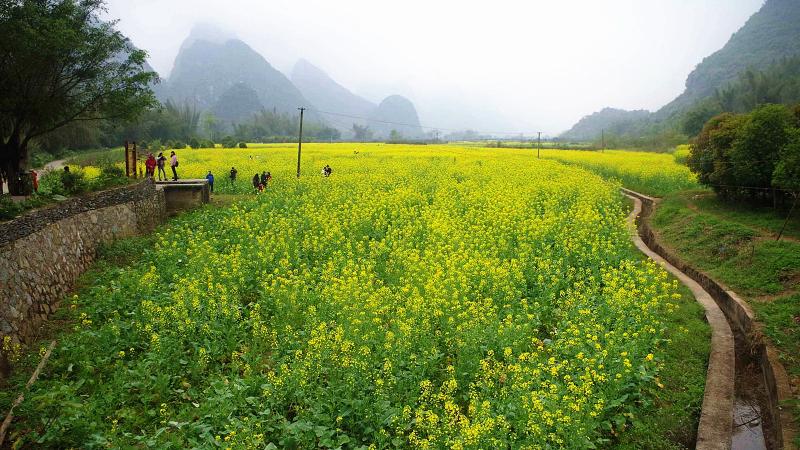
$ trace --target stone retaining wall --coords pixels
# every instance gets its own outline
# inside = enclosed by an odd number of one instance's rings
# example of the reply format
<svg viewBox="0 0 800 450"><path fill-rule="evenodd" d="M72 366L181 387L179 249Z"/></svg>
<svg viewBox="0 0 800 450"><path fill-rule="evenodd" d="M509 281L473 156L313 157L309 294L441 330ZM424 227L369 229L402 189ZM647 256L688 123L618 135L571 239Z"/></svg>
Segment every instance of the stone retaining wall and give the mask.
<svg viewBox="0 0 800 450"><path fill-rule="evenodd" d="M0 224L0 341L8 335L14 343L27 343L34 339L41 324L57 306L59 301L72 289L76 280L94 260L98 245L121 238L150 232L165 219L165 195L148 180L134 185L122 187L67 200L55 206L31 212L11 221ZM8 368L0 345L0 372L7 372Z"/></svg>
<svg viewBox="0 0 800 450"><path fill-rule="evenodd" d="M714 299L725 314L731 324L741 335L746 337L755 360L759 361L768 397L769 414L775 432L773 438L779 448L794 449L792 442L797 432L789 407L785 406L792 398L787 372L779 360L776 350L768 345L761 331L761 325L757 322L751 309L737 294L699 270L690 266L660 244L656 232L651 228L648 220L639 220L639 234L644 242L659 255L700 284ZM636 197L642 201L642 218L649 218L656 203L655 199L623 188L625 193Z"/></svg>

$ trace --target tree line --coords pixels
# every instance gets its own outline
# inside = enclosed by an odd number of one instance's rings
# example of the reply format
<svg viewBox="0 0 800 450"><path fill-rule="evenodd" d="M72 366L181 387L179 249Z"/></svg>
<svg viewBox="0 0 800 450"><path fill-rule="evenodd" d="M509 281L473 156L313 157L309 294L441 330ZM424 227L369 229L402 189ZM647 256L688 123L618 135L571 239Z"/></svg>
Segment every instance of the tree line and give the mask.
<svg viewBox="0 0 800 450"><path fill-rule="evenodd" d="M722 113L711 118L693 141L686 164L698 175L699 182L714 189L720 197L732 200L748 200L762 202L771 202L777 206L800 194L800 104L793 107L775 104L766 104L757 107L748 113Z"/></svg>

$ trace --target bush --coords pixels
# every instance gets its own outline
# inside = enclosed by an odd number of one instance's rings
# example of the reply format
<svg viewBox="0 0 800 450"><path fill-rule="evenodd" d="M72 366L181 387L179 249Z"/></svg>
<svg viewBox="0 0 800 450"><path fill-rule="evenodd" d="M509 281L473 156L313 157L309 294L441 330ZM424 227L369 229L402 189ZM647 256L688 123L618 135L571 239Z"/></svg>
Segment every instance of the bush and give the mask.
<svg viewBox="0 0 800 450"><path fill-rule="evenodd" d="M244 142L240 142L238 145L239 148L241 149L245 149L247 148L247 144Z"/></svg>
<svg viewBox="0 0 800 450"><path fill-rule="evenodd" d="M151 151L157 152L162 150L162 144L160 140L156 139L148 143L147 149Z"/></svg>
<svg viewBox="0 0 800 450"><path fill-rule="evenodd" d="M0 220L9 220L15 217L23 211L24 209L21 203L14 201L8 196L2 195L0 198Z"/></svg>
<svg viewBox="0 0 800 450"><path fill-rule="evenodd" d="M85 178L83 172L79 170L74 170L69 172L63 171L60 174L61 187L63 188L63 192L58 192L63 195L72 195L79 194L88 190L89 184Z"/></svg>
<svg viewBox="0 0 800 450"><path fill-rule="evenodd" d="M115 165L102 165L100 175L97 179L93 181L92 189L99 190L115 186L126 184L128 180L123 169Z"/></svg>
<svg viewBox="0 0 800 450"><path fill-rule="evenodd" d="M231 136L226 136L222 139L221 143L223 148L235 148L236 146L236 140Z"/></svg>
<svg viewBox="0 0 800 450"><path fill-rule="evenodd" d="M190 139L188 145L193 149L203 148L201 143L197 138L194 137Z"/></svg>
<svg viewBox="0 0 800 450"><path fill-rule="evenodd" d="M201 141L202 148L215 148L215 143L211 140L209 139L205 139Z"/></svg>

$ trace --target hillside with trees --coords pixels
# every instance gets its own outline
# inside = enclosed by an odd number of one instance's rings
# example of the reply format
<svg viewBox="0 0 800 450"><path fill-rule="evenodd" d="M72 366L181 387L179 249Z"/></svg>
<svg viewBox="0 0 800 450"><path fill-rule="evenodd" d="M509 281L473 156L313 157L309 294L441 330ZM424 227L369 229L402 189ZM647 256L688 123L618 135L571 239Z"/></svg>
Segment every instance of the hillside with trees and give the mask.
<svg viewBox="0 0 800 450"><path fill-rule="evenodd" d="M767 0L761 9L750 18L731 38L723 48L704 59L688 77L685 91L674 100L654 113L631 119L632 114L623 114L616 120L601 112L586 117L579 122L582 140L597 141L602 130L606 130L608 138L622 146L669 146L698 134L706 120L724 111L744 112L764 103L779 103L790 104L798 100L797 87L800 53L800 3L795 0ZM574 127L561 136L568 139L577 134Z"/></svg>

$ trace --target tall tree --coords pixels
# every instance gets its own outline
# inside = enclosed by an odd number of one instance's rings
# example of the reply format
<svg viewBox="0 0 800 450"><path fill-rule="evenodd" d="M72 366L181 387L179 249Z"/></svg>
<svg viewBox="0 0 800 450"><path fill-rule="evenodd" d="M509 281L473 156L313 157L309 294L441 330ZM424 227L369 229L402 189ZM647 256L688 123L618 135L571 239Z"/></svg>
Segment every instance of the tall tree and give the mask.
<svg viewBox="0 0 800 450"><path fill-rule="evenodd" d="M133 47L129 40L116 29L116 21L103 21L100 16L105 11L104 0L0 0L0 116L0 168L8 179L11 193L21 194L24 186L17 180L27 167L29 143L71 123L112 119L130 119L158 103L150 87L157 75L144 69L146 53Z"/></svg>

